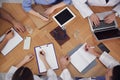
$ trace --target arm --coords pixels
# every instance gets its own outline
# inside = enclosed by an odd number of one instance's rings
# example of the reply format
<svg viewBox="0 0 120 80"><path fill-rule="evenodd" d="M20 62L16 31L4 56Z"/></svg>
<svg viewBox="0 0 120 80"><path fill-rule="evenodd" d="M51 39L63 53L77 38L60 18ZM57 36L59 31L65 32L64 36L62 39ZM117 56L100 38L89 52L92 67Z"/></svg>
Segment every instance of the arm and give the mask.
<svg viewBox="0 0 120 80"><path fill-rule="evenodd" d="M55 72L54 73L53 68L52 70L50 66L46 60L45 56L45 52L44 51L40 51L40 54L39 55L45 66L47 70L47 73L48 79L53 80L57 80L57 76Z"/></svg>
<svg viewBox="0 0 120 80"><path fill-rule="evenodd" d="M94 13L93 12L89 7L86 2L88 1L86 0L72 0L73 2L73 4L75 7L80 13L83 17L84 18L89 17L92 23L93 22L96 26L99 25L100 21L99 23L99 17Z"/></svg>
<svg viewBox="0 0 120 80"><path fill-rule="evenodd" d="M45 52L43 50L39 52L41 53L39 54L40 58L43 62L47 70L51 68L50 67L45 57Z"/></svg>
<svg viewBox="0 0 120 80"><path fill-rule="evenodd" d="M22 25L22 24L15 20L13 16L8 12L2 8L0 8L0 18L4 19L5 20L6 20L14 25L13 27L14 27L16 31L23 32L25 31L25 29Z"/></svg>
<svg viewBox="0 0 120 80"><path fill-rule="evenodd" d="M44 12L46 16L47 14L48 16L52 13L57 9L65 6L73 2L70 0L63 0L63 2L61 2L57 4L56 4L49 8Z"/></svg>
<svg viewBox="0 0 120 80"><path fill-rule="evenodd" d="M10 30L6 32L5 37L0 43L0 52L2 50L10 39L13 38L14 34L14 32L13 31L9 32Z"/></svg>
<svg viewBox="0 0 120 80"><path fill-rule="evenodd" d="M40 18L45 21L49 21L47 20L49 19L41 15L37 12L31 8L32 4L32 0L23 0L22 6L25 11L31 14Z"/></svg>
<svg viewBox="0 0 120 80"><path fill-rule="evenodd" d="M22 61L15 66L18 68L19 68L32 60L34 56L33 54L28 54L30 55L26 55Z"/></svg>
<svg viewBox="0 0 120 80"><path fill-rule="evenodd" d="M62 2L59 3L54 5L47 9L44 13L44 14L49 16L49 15L55 11L56 9L66 6L66 3Z"/></svg>
<svg viewBox="0 0 120 80"><path fill-rule="evenodd" d="M99 58L100 61L108 68L113 68L115 66L120 64L117 60L116 60L110 55L106 52L100 53L96 52L93 48L92 49L90 45L86 45L86 50L90 52L92 54Z"/></svg>
<svg viewBox="0 0 120 80"><path fill-rule="evenodd" d="M88 1L86 0L72 0L73 2L73 4L75 7L80 13L83 17L84 18L91 16L93 13L93 12L86 3Z"/></svg>
<svg viewBox="0 0 120 80"><path fill-rule="evenodd" d="M64 56L60 58L60 64L63 71L62 72L60 75L60 77L64 80L73 80L69 71L67 68L69 64L70 60L71 59L67 56Z"/></svg>
<svg viewBox="0 0 120 80"><path fill-rule="evenodd" d="M112 23L116 18L117 17L119 16L120 18L120 1L113 10L113 12L107 16L106 16L104 20L105 20L106 23Z"/></svg>

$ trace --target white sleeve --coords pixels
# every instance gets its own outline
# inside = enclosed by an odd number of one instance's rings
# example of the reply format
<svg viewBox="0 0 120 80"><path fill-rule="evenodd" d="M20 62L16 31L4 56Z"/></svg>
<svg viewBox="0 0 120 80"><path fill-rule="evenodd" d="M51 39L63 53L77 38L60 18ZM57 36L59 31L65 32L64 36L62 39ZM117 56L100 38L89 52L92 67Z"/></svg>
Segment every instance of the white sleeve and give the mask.
<svg viewBox="0 0 120 80"><path fill-rule="evenodd" d="M113 10L117 12L119 15L120 18L120 1Z"/></svg>
<svg viewBox="0 0 120 80"><path fill-rule="evenodd" d="M73 4L75 7L80 13L83 17L84 18L85 18L93 14L93 12L89 7L87 4L87 0L72 0Z"/></svg>
<svg viewBox="0 0 120 80"><path fill-rule="evenodd" d="M57 76L55 72L54 73L53 69L48 69L47 73L48 79L49 80L57 80Z"/></svg>
<svg viewBox="0 0 120 80"><path fill-rule="evenodd" d="M117 65L120 65L120 63L117 61L110 55L106 52L103 52L101 56L100 55L99 60L108 68L112 68Z"/></svg>
<svg viewBox="0 0 120 80"><path fill-rule="evenodd" d="M63 80L73 80L70 73L68 69L64 69L61 74L60 76L62 79Z"/></svg>
<svg viewBox="0 0 120 80"><path fill-rule="evenodd" d="M16 67L12 66L9 70L5 76L5 80L12 80L12 77L15 72L17 69Z"/></svg>

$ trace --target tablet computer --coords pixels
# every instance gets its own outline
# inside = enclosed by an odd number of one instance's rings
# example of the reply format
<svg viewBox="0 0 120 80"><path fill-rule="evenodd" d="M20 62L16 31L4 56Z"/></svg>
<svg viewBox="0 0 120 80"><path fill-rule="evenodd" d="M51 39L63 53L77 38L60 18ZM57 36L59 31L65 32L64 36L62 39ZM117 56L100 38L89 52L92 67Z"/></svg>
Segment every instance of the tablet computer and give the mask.
<svg viewBox="0 0 120 80"><path fill-rule="evenodd" d="M74 13L67 7L66 7L53 16L53 18L57 23L60 27L66 26L64 25L66 24L72 20L76 17Z"/></svg>

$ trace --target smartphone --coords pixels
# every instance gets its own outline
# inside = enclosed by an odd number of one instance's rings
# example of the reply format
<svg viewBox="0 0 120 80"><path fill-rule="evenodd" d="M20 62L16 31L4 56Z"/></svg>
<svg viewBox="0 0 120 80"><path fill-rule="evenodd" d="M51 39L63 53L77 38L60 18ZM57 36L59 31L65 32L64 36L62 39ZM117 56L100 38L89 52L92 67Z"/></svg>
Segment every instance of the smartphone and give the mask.
<svg viewBox="0 0 120 80"><path fill-rule="evenodd" d="M108 54L110 51L103 43L99 43L98 46L101 50L102 51L104 52L105 50Z"/></svg>

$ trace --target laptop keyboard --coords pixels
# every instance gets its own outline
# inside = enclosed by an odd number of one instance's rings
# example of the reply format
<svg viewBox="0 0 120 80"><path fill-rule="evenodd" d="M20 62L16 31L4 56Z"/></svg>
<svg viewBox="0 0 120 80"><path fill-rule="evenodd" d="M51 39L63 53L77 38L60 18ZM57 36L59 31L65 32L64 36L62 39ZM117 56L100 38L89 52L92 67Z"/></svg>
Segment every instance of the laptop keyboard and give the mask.
<svg viewBox="0 0 120 80"><path fill-rule="evenodd" d="M115 26L115 22L113 21L112 23L108 24L103 21L105 20L100 20L100 25L98 26L93 25L93 29L101 29L110 28L112 25L114 27Z"/></svg>

